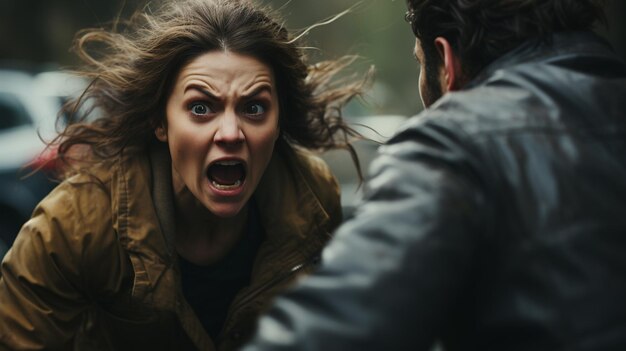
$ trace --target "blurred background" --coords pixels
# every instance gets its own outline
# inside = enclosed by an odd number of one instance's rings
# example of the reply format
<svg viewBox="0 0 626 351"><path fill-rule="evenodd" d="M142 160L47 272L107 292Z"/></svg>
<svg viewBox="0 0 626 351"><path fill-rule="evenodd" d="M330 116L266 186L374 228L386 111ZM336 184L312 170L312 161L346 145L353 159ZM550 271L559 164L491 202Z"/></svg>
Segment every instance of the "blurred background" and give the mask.
<svg viewBox="0 0 626 351"><path fill-rule="evenodd" d="M59 71L75 66L78 62L70 49L75 33L82 28L108 26L116 17L127 18L147 3L142 0L0 0L0 257L36 204L54 185L48 178L46 171L53 171L54 165L45 162L51 155L41 154L43 146L38 133L46 139L54 136L56 113L66 99L79 93L84 83ZM287 27L296 31L325 20L349 8L351 12L332 23L315 29L305 38L311 62L336 58L346 54L358 55L362 58L355 67L355 72L365 73L371 65L375 67L375 82L363 101L349 104L344 113L351 122L365 124L376 130L380 135L360 129L382 142L407 118L423 109L417 93L418 67L412 56L414 38L404 18L405 0L264 0L263 2L280 11L286 20ZM333 151L323 155L337 175L341 184L345 212L349 217L353 204L359 197L357 174L346 151ZM599 28L599 33L607 38L622 57L626 58L626 1L608 1L608 28ZM377 146L370 142L360 142L355 145L365 172ZM33 165L46 165L43 172L24 178ZM72 116L63 116L58 127L70 120Z"/></svg>
<svg viewBox="0 0 626 351"><path fill-rule="evenodd" d="M307 50L312 61L338 57L344 54L356 54L364 57L360 65L366 68L370 65L375 65L378 73L374 97L367 108L368 112L398 114L414 114L419 105L414 90L417 71L411 55L413 38L403 18L405 7L404 0L290 0L259 0L277 9L285 16L287 27L293 30L303 29L352 7L352 12L331 24L317 28L305 39L308 45L317 49ZM76 58L69 50L76 32L87 27L107 26L115 17L126 18L136 10L142 8L146 2L141 0L0 0L0 60L32 63L42 65L67 67L77 63Z"/></svg>

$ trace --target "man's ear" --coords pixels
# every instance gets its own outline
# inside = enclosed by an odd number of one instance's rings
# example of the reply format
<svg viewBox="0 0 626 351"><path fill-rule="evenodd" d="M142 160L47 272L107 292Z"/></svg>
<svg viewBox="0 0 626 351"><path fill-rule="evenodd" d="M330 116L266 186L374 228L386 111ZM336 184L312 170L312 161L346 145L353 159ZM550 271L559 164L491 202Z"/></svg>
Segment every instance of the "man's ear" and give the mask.
<svg viewBox="0 0 626 351"><path fill-rule="evenodd" d="M452 91L459 90L462 86L462 79L463 79L460 59L453 50L448 40L442 37L437 37L435 40L435 46L443 62L443 77L442 84L446 91Z"/></svg>
<svg viewBox="0 0 626 351"><path fill-rule="evenodd" d="M166 128L162 125L155 128L155 135L158 140L162 142L167 142L168 138L167 137L167 132Z"/></svg>

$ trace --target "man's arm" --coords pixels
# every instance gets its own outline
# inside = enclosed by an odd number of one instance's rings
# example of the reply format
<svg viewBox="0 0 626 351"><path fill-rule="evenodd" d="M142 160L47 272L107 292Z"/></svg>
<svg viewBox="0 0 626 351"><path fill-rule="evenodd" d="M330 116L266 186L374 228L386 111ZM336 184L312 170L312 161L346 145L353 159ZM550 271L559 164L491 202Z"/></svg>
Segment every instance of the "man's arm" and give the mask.
<svg viewBox="0 0 626 351"><path fill-rule="evenodd" d="M475 162L468 157L453 129L431 123L406 128L381 149L380 154L371 167L371 175L363 202L359 207L354 218L343 225L323 254L323 261L319 270L276 301L269 313L261 319L257 334L246 350L429 350L470 278L485 218L485 201Z"/></svg>

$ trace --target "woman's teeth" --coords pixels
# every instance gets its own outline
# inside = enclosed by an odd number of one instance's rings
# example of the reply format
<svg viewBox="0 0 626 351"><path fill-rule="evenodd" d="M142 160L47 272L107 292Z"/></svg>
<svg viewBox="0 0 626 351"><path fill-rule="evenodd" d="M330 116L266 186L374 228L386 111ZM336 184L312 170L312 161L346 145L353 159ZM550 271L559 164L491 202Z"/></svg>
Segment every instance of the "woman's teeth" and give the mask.
<svg viewBox="0 0 626 351"><path fill-rule="evenodd" d="M219 161L215 164L226 166L234 166L239 164L242 162L236 161Z"/></svg>
<svg viewBox="0 0 626 351"><path fill-rule="evenodd" d="M228 185L220 184L213 180L211 181L214 187L220 190L232 190L237 188L241 185L241 181L239 180L238 180L233 184Z"/></svg>

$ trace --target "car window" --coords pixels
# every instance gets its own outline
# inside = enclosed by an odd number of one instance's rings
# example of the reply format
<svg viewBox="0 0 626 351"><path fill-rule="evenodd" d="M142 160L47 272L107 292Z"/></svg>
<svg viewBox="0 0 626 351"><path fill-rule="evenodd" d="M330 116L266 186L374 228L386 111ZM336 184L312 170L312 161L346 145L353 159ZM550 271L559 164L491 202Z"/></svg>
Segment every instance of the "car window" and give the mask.
<svg viewBox="0 0 626 351"><path fill-rule="evenodd" d="M29 124L30 120L24 107L13 94L0 93L0 130L4 130L24 125Z"/></svg>

